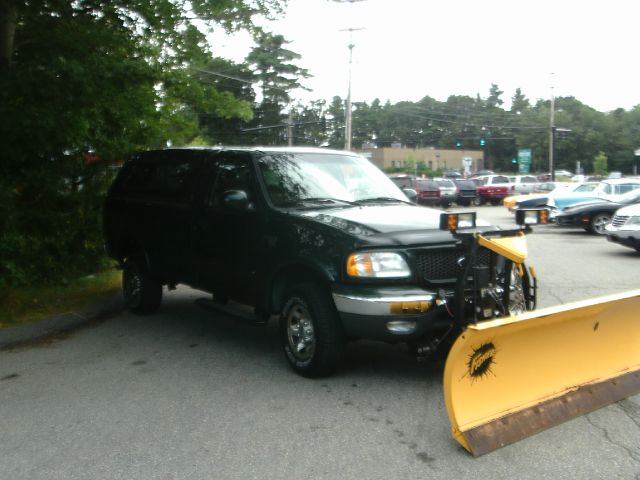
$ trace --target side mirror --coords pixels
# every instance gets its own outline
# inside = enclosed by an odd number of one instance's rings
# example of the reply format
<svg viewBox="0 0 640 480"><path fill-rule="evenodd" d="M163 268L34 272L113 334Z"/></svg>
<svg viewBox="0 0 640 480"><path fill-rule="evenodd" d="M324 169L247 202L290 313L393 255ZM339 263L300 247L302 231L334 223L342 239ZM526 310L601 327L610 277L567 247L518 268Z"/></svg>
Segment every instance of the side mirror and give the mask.
<svg viewBox="0 0 640 480"><path fill-rule="evenodd" d="M246 191L242 190L228 190L223 193L222 203L225 209L234 210L245 210L249 208L250 204L248 196Z"/></svg>
<svg viewBox="0 0 640 480"><path fill-rule="evenodd" d="M415 189L409 188L403 188L402 190L410 201L414 203L418 202L417 201L417 192Z"/></svg>

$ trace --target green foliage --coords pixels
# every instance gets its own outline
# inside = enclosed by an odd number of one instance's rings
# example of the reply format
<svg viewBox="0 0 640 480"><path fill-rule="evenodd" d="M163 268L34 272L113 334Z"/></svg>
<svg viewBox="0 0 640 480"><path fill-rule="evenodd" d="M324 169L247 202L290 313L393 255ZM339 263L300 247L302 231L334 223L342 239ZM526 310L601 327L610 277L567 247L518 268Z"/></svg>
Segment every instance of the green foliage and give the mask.
<svg viewBox="0 0 640 480"><path fill-rule="evenodd" d="M606 155L604 152L600 151L595 157L593 161L593 170L595 175L606 176L608 173L608 160Z"/></svg>
<svg viewBox="0 0 640 480"><path fill-rule="evenodd" d="M412 173L417 171L417 167L415 155L411 154L408 154L403 160L403 166L404 170L408 172L412 172Z"/></svg>
<svg viewBox="0 0 640 480"><path fill-rule="evenodd" d="M4 140L0 169L0 287L36 282L59 282L79 274L93 271L107 262L102 249L101 218L102 202L116 166L135 150L190 143L200 135L203 111L224 120L249 121L252 117L251 99L236 95L236 91L212 82L200 72L216 62L205 42L205 30L220 27L228 31L245 29L259 36L264 33L253 26L253 15L280 11L283 0L181 0L62 2L35 1L25 2L10 1L0 8L0 136Z"/></svg>

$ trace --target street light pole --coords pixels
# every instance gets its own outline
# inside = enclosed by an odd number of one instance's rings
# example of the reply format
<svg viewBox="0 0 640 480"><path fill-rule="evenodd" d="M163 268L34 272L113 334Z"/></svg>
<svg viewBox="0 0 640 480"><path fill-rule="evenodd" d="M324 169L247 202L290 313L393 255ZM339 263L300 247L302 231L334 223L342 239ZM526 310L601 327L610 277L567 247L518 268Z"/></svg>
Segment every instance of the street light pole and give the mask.
<svg viewBox="0 0 640 480"><path fill-rule="evenodd" d="M352 114L351 91L352 60L353 48L354 46L352 36L353 31L361 30L364 28L348 28L341 31L349 31L349 55L348 78L348 89L345 110L345 150L350 151L351 149L352 127ZM360 2L365 0L332 0L338 3L349 3L352 5L356 2Z"/></svg>
<svg viewBox="0 0 640 480"><path fill-rule="evenodd" d="M550 110L550 126L549 149L549 165L551 177L551 181L555 181L554 161L555 147L555 129L556 131L554 113L555 107L554 105L555 101L554 97L553 86L552 87Z"/></svg>
<svg viewBox="0 0 640 480"><path fill-rule="evenodd" d="M349 46L348 44L349 52L348 82L348 89L346 102L345 119L345 150L350 152L351 148L352 128L352 115L351 92L351 85L352 63L352 55L354 44L350 41ZM353 29L349 29L350 33L350 40Z"/></svg>
<svg viewBox="0 0 640 480"><path fill-rule="evenodd" d="M365 29L361 27L359 28L349 28L341 30L349 32L349 42L348 46L349 50L348 79L348 89L345 110L345 150L349 151L351 150L352 128L352 104L351 100L352 80L352 67L353 51L354 45L352 36L354 31L362 30Z"/></svg>

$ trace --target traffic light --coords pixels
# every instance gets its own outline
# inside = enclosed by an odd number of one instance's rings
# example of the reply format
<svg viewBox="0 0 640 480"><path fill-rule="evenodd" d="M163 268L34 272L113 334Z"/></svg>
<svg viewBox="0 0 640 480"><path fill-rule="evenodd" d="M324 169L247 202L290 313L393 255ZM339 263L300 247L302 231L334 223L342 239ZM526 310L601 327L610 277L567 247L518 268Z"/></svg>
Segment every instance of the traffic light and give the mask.
<svg viewBox="0 0 640 480"><path fill-rule="evenodd" d="M456 148L462 148L463 144L461 140L456 140L456 143L455 144Z"/></svg>
<svg viewBox="0 0 640 480"><path fill-rule="evenodd" d="M517 158L512 158L511 163L513 164L517 164Z"/></svg>
<svg viewBox="0 0 640 480"><path fill-rule="evenodd" d="M485 137L480 137L479 143L481 147L484 147L486 145L486 141Z"/></svg>

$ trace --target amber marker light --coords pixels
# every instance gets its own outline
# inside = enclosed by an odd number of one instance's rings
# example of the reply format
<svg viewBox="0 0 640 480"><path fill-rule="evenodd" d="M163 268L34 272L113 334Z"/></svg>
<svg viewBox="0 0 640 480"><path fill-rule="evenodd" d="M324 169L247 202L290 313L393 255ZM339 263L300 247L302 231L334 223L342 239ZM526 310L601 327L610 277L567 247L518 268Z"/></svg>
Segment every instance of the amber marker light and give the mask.
<svg viewBox="0 0 640 480"><path fill-rule="evenodd" d="M442 230L455 231L462 228L474 228L476 225L476 212L443 212L440 217L440 229Z"/></svg>
<svg viewBox="0 0 640 480"><path fill-rule="evenodd" d="M531 209L527 210L516 210L516 223L519 225L525 225L546 224L548 223L549 215L549 211L546 209Z"/></svg>

